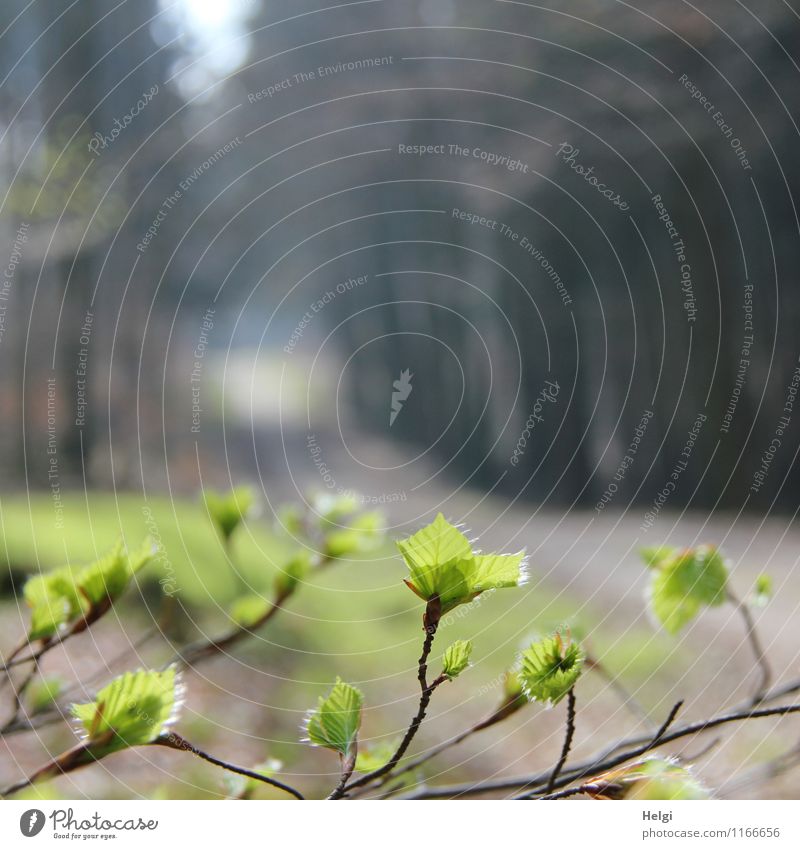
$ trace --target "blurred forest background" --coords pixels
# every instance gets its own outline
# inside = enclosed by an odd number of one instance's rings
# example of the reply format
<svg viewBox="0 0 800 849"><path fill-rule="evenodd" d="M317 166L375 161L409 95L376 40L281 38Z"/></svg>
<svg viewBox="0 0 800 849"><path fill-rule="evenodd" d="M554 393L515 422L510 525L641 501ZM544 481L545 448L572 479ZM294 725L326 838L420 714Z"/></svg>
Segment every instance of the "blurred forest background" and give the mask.
<svg viewBox="0 0 800 849"><path fill-rule="evenodd" d="M700 410L710 417L671 506L741 506L762 453L770 444L796 364L798 219L790 188L798 184L796 50L800 21L789 4L706 3L696 11L681 3L651 2L640 13L608 1L531 8L488 2L356 3L339 8L280 2L180 3L81 1L69 5L6 3L0 110L3 124L4 242L11 248L21 221L30 228L7 304L0 397L6 433L0 453L5 486L48 487L46 380L56 377L56 429L62 482L116 487L167 486L190 491L199 485L190 427L192 355L207 307L216 307L208 361L227 364L228 386L206 377L205 417L220 417L227 399L230 428L256 426L258 438L228 441L233 470L251 469L257 451L265 474L281 469L270 448L278 433L276 366L297 318L333 283L361 273L390 275L334 301L311 330L322 336L342 322L321 360L360 429L386 438L390 386L404 368L416 374L414 414L399 418L391 442L429 447L452 481L495 485L549 371L566 385L571 405L544 424L543 433L499 489L556 504L595 504L615 471L644 410L654 410L653 425L616 499L648 501L660 490ZM473 209L528 236L563 282L574 306L566 310L546 268L494 232L456 220L396 212L427 207ZM470 158L421 159L357 152L439 142L465 144L519 158L540 176L532 178ZM769 485L748 497L748 508L797 507L796 427L772 461ZM691 341L669 239L648 195L659 193L687 246L698 310ZM570 173L551 148L532 140L567 141L631 204L633 222ZM374 56L395 60L367 71L341 72L251 102L247 97L300 72ZM729 432L719 430L737 385L744 332L743 291L747 280L754 285L754 343ZM164 202L197 168L235 138L242 142L203 173L168 214L143 254L136 248ZM677 79L684 74L709 98L741 139L753 171L745 171L712 117ZM76 373L86 312L93 314L83 426L76 428ZM86 150L93 133L106 135L153 85L159 92L98 156ZM301 414L283 398L283 430L290 450L306 451ZM221 457L220 428L207 425L199 441L206 458ZM305 279L296 306L275 310L300 278ZM439 338L451 355L406 332L410 327ZM407 55L446 56L452 61L401 61ZM242 376L241 365L259 370L256 386ZM368 352L342 364L367 341Z"/></svg>
<svg viewBox="0 0 800 849"><path fill-rule="evenodd" d="M0 388L4 619L2 645L14 644L26 618L14 595L24 574L97 556L122 533L134 542L155 529L176 577L183 617L170 620L175 643L222 624L231 594L221 548L197 492L253 483L264 509L240 543L238 558L251 586L262 589L291 546L270 525L277 505L314 491L358 491L385 507L391 531L429 518L434 507L482 532L488 548L528 547L540 579L511 609L494 597L453 637L489 633L477 681L498 676L525 635L567 621L616 654L617 669L652 712L672 701L670 659L690 686L704 680L693 648L654 636L643 611L636 543L721 541L744 588L766 567L785 591L765 626L779 669L798 665L794 644L782 639L795 620L800 404L793 408L800 352L800 223L795 196L800 180L800 14L791 0L675 2L434 0L331 2L324 0L79 0L63 3L4 0L0 14L0 234ZM419 612L401 590L402 566L387 547L378 572L362 562L318 579L304 604L233 668L211 668L191 683L192 722L227 717L208 735L245 758L256 735L293 762L298 719L334 671L354 681L381 681L387 735L401 725L411 703ZM695 628L719 674L720 692L696 689L698 711L741 688L742 633L713 614ZM779 725L714 752L708 771L728 778L780 749ZM133 754L118 773L76 777L81 794L150 792ZM505 732L470 751L453 775L474 776L473 755L488 756L492 770L514 769ZM135 641L116 622L82 649L102 664ZM136 619L142 631L160 614L157 584L145 580ZM531 744L557 749L558 721L550 716L535 727L519 723ZM203 769L163 791L167 796L219 792ZM61 728L5 761L9 776L58 738ZM594 172L627 206L614 205L575 170L576 162ZM594 716L627 727L599 684ZM485 710L448 694L435 717ZM404 370L413 386L391 425L392 395ZM680 473L648 532L641 526L678 467ZM362 653L342 631L355 617L370 648ZM444 153L401 153L403 146L443 146ZM67 656L50 661L68 678L74 673ZM297 771L320 769L307 753ZM558 400L540 400L555 381ZM480 151L509 159L493 166ZM257 712L265 697L276 713Z"/></svg>

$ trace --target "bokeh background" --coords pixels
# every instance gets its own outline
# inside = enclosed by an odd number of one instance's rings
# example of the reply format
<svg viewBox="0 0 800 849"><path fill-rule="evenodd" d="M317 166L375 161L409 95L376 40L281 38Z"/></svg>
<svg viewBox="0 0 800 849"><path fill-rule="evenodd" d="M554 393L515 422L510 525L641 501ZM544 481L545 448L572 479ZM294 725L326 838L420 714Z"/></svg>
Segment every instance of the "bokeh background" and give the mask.
<svg viewBox="0 0 800 849"><path fill-rule="evenodd" d="M155 536L163 553L123 604L88 634L48 656L45 673L62 677L77 700L123 669L162 662L177 644L225 629L237 587L202 500L203 491L247 484L257 492L260 509L235 540L235 560L254 592L265 592L295 544L275 517L286 501L314 506L313 495L355 492L385 515L386 547L315 576L283 616L229 656L187 673L183 728L192 740L240 761L280 758L287 776L323 793L338 766L299 743L301 716L338 674L365 689L367 737L392 740L414 711L420 612L390 541L442 513L467 525L485 549L529 550L533 581L521 591L495 594L449 626L449 636L474 638L477 653L468 677L441 691L417 743L420 751L485 714L498 697L497 678L527 638L565 623L582 636L651 716L660 717L679 696L696 717L737 701L753 682L742 625L728 608L705 614L676 640L653 628L646 611L641 545L721 544L743 596L762 571L774 576L775 597L759 621L778 677L797 675L798 447L800 216L797 209L800 12L791 0L517 2L513 0L358 0L344 3L274 0L83 0L62 4L5 0L0 15L0 182L2 187L0 310L1 647L14 646L27 621L19 592L26 575L96 557L118 540ZM226 792L214 770L162 753L127 752L48 788L63 796L215 797ZM524 773L550 763L560 744L561 714L533 708L446 756L428 781ZM800 732L789 717L724 735L697 767L721 795L797 796L792 773L767 767ZM588 754L635 723L607 680L588 679L575 752ZM65 722L2 741L0 772L5 784L73 739Z"/></svg>

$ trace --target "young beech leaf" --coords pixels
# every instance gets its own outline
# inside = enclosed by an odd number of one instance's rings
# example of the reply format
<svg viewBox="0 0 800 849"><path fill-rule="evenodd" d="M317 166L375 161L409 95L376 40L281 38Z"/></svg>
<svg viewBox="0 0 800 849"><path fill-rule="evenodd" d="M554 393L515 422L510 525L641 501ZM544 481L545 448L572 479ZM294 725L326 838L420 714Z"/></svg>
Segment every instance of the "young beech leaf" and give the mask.
<svg viewBox="0 0 800 849"><path fill-rule="evenodd" d="M223 540L227 542L240 523L248 516L255 501L255 496L252 489L248 487L237 487L224 494L217 493L213 491L206 491L204 498L205 504L210 516Z"/></svg>
<svg viewBox="0 0 800 849"><path fill-rule="evenodd" d="M285 596L294 591L299 583L304 580L311 568L310 556L308 552L304 551L300 551L286 563L276 575L274 581L274 587L276 595L281 596Z"/></svg>
<svg viewBox="0 0 800 849"><path fill-rule="evenodd" d="M488 589L515 587L520 584L523 570L524 553L520 553L508 555L488 554L477 554L473 555L474 565L474 573L471 581L473 589L482 592Z"/></svg>
<svg viewBox="0 0 800 849"><path fill-rule="evenodd" d="M523 553L510 555L482 554L472 551L469 540L440 513L433 522L408 538L397 541L397 545L409 569L410 579L405 582L419 597L427 602L438 595L442 614L461 604L467 603L486 590L522 585L526 578Z"/></svg>
<svg viewBox="0 0 800 849"><path fill-rule="evenodd" d="M514 667L505 671L503 675L503 689L504 699L508 701L513 701L524 695L524 693L519 671L518 667Z"/></svg>
<svg viewBox="0 0 800 849"><path fill-rule="evenodd" d="M723 604L727 597L728 570L722 557L716 549L710 546L699 546L693 549L681 550L661 550L666 552L662 557L651 562L653 570L649 591L651 608L656 617L668 632L675 635L706 606L717 606Z"/></svg>
<svg viewBox="0 0 800 849"><path fill-rule="evenodd" d="M109 553L94 563L79 570L75 577L75 582L82 596L89 602L90 608L98 607L108 600L114 601L125 591L135 573L153 558L155 550L150 540L146 540L140 549L128 554L121 542Z"/></svg>
<svg viewBox="0 0 800 849"><path fill-rule="evenodd" d="M397 749L400 743L400 738L371 743L365 747L360 746L357 754L355 770L362 773L370 773L379 769L388 763Z"/></svg>
<svg viewBox="0 0 800 849"><path fill-rule="evenodd" d="M579 645L564 637L559 632L531 645L521 653L519 676L523 690L529 700L538 701L555 705L564 698L580 676L584 661L584 656Z"/></svg>
<svg viewBox="0 0 800 849"><path fill-rule="evenodd" d="M473 647L471 641L458 640L446 649L443 656L443 674L447 676L450 680L454 679L469 666L469 662Z"/></svg>
<svg viewBox="0 0 800 849"><path fill-rule="evenodd" d="M312 499L312 508L323 523L337 523L345 517L355 512L358 508L358 501L354 494L333 495L329 493L319 493Z"/></svg>
<svg viewBox="0 0 800 849"><path fill-rule="evenodd" d="M30 640L47 638L56 634L63 626L81 616L84 611L82 600L75 582L72 572L69 567L63 567L54 571L31 578L25 583L23 593L26 601L31 610L31 621L28 636Z"/></svg>
<svg viewBox="0 0 800 849"><path fill-rule="evenodd" d="M176 672L172 666L163 671L141 670L126 673L115 679L98 693L94 702L72 705L72 712L82 728L82 734L96 758L132 746L145 745L156 740L175 719L178 702Z"/></svg>
<svg viewBox="0 0 800 849"><path fill-rule="evenodd" d="M773 581L770 575L762 574L757 577L751 597L750 602L755 607L764 607L772 597L773 593Z"/></svg>
<svg viewBox="0 0 800 849"><path fill-rule="evenodd" d="M347 522L344 527L337 527L327 533L324 539L324 551L327 556L339 558L352 554L365 552L373 549L380 544L383 538L382 528L385 527L385 519L380 512L368 512L360 515Z"/></svg>
<svg viewBox="0 0 800 849"><path fill-rule="evenodd" d="M528 699L524 692L518 668L513 668L508 670L503 674L502 681L502 687L503 691L501 700L493 715L498 718L503 718L511 715L521 708L528 704Z"/></svg>
<svg viewBox="0 0 800 849"><path fill-rule="evenodd" d="M44 639L53 636L65 627L99 609L107 602L116 600L127 587L134 573L153 557L154 551L151 541L147 540L139 550L128 555L121 542L109 553L94 563L76 570L67 566L32 578L26 582L23 592L27 603L31 609L31 622L28 639Z"/></svg>
<svg viewBox="0 0 800 849"><path fill-rule="evenodd" d="M618 800L625 799L643 801L682 800L701 800L710 798L710 794L692 774L688 768L681 766L669 759L653 757L603 774L586 782L589 787L588 794L595 798Z"/></svg>
<svg viewBox="0 0 800 849"><path fill-rule="evenodd" d="M256 595L249 595L236 599L232 604L229 611L231 617L236 624L244 628L250 628L256 625L261 618L267 613L273 604L267 599Z"/></svg>
<svg viewBox="0 0 800 849"><path fill-rule="evenodd" d="M327 748L338 752L345 757L349 756L355 743L360 725L363 695L359 690L338 678L328 697L320 697L317 708L309 712L306 722L307 741L313 745Z"/></svg>

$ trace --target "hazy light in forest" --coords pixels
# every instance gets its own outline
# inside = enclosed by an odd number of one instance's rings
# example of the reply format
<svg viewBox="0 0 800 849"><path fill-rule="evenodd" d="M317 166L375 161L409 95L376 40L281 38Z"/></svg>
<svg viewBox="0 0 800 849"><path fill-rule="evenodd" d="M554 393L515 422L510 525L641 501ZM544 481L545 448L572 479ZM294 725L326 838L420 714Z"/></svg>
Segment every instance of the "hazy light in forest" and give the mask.
<svg viewBox="0 0 800 849"><path fill-rule="evenodd" d="M181 30L183 37L181 41L188 54L177 66L185 68L178 78L178 84L186 95L193 96L213 85L216 79L235 71L245 60L248 50L247 25L249 16L259 9L259 4L253 0L235 0L223 3L216 0L181 0L177 5L171 4L167 7L174 22ZM161 3L166 6L166 0Z"/></svg>

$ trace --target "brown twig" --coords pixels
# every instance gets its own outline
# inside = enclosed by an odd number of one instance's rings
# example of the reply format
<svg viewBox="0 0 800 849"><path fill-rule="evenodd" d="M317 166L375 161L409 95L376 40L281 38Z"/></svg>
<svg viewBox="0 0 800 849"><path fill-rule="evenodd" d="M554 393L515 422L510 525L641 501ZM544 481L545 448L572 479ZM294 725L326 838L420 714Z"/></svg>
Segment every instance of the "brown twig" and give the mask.
<svg viewBox="0 0 800 849"><path fill-rule="evenodd" d="M746 626L746 637L754 655L759 671L759 680L752 697L751 704L755 705L763 701L765 695L768 690L772 680L772 672L749 606L739 598L729 587L727 593L728 599L738 610Z"/></svg>
<svg viewBox="0 0 800 849"><path fill-rule="evenodd" d="M576 707L576 700L574 692L574 687L571 687L567 694L567 716L565 737L559 759L551 775L546 792L551 793L558 778L567 760L571 747L575 731Z"/></svg>
<svg viewBox="0 0 800 849"><path fill-rule="evenodd" d="M618 677L611 673L603 663L596 658L587 654L585 661L586 667L597 674L614 690L622 703L630 712L648 725L654 727L653 721L647 712L638 701L621 682Z"/></svg>
<svg viewBox="0 0 800 849"><path fill-rule="evenodd" d="M417 711L396 751L385 765L350 784L347 790L357 788L373 782L392 772L405 753L416 734L425 716L433 692L446 678L442 675L429 684L427 680L427 663L441 616L441 607L438 596L434 596L427 604L423 620L425 635L422 652L418 662L418 679L421 691L420 699Z"/></svg>
<svg viewBox="0 0 800 849"><path fill-rule="evenodd" d="M652 738L634 748L609 757L602 753L564 771L556 783L556 789L580 779L618 766L653 749L682 738L706 731L725 724L753 719L800 713L800 704L779 706L772 708L750 709L729 713L706 720L685 724L665 733L662 729ZM526 789L544 786L551 775L550 771L541 774L478 783L474 782L440 787L425 788L407 794L400 798L411 799L442 798L481 795L491 792ZM636 738L617 742L614 747L615 751L634 744Z"/></svg>
<svg viewBox="0 0 800 849"><path fill-rule="evenodd" d="M90 755L88 742L81 742L37 769L30 775L16 783L0 791L0 797L4 798L14 794L42 780L47 780L72 771L89 763L94 763L94 758Z"/></svg>
<svg viewBox="0 0 800 849"><path fill-rule="evenodd" d="M343 797L347 784L354 770L357 756L357 749L355 744L351 753L346 757L342 757L342 764L340 780L337 785L328 797L329 800L335 800Z"/></svg>
<svg viewBox="0 0 800 849"><path fill-rule="evenodd" d="M198 748L176 733L171 732L154 740L154 744L182 751L186 751L207 762L226 770L269 785L285 792L299 800L303 800L304 796L296 789L282 782L249 769L238 766L213 756Z"/></svg>
<svg viewBox="0 0 800 849"><path fill-rule="evenodd" d="M217 638L198 641L179 650L165 666L176 665L183 670L193 666L197 663L220 653L249 636L268 622L280 611L292 592L286 591L277 596L266 611L254 622L247 627L239 625Z"/></svg>

